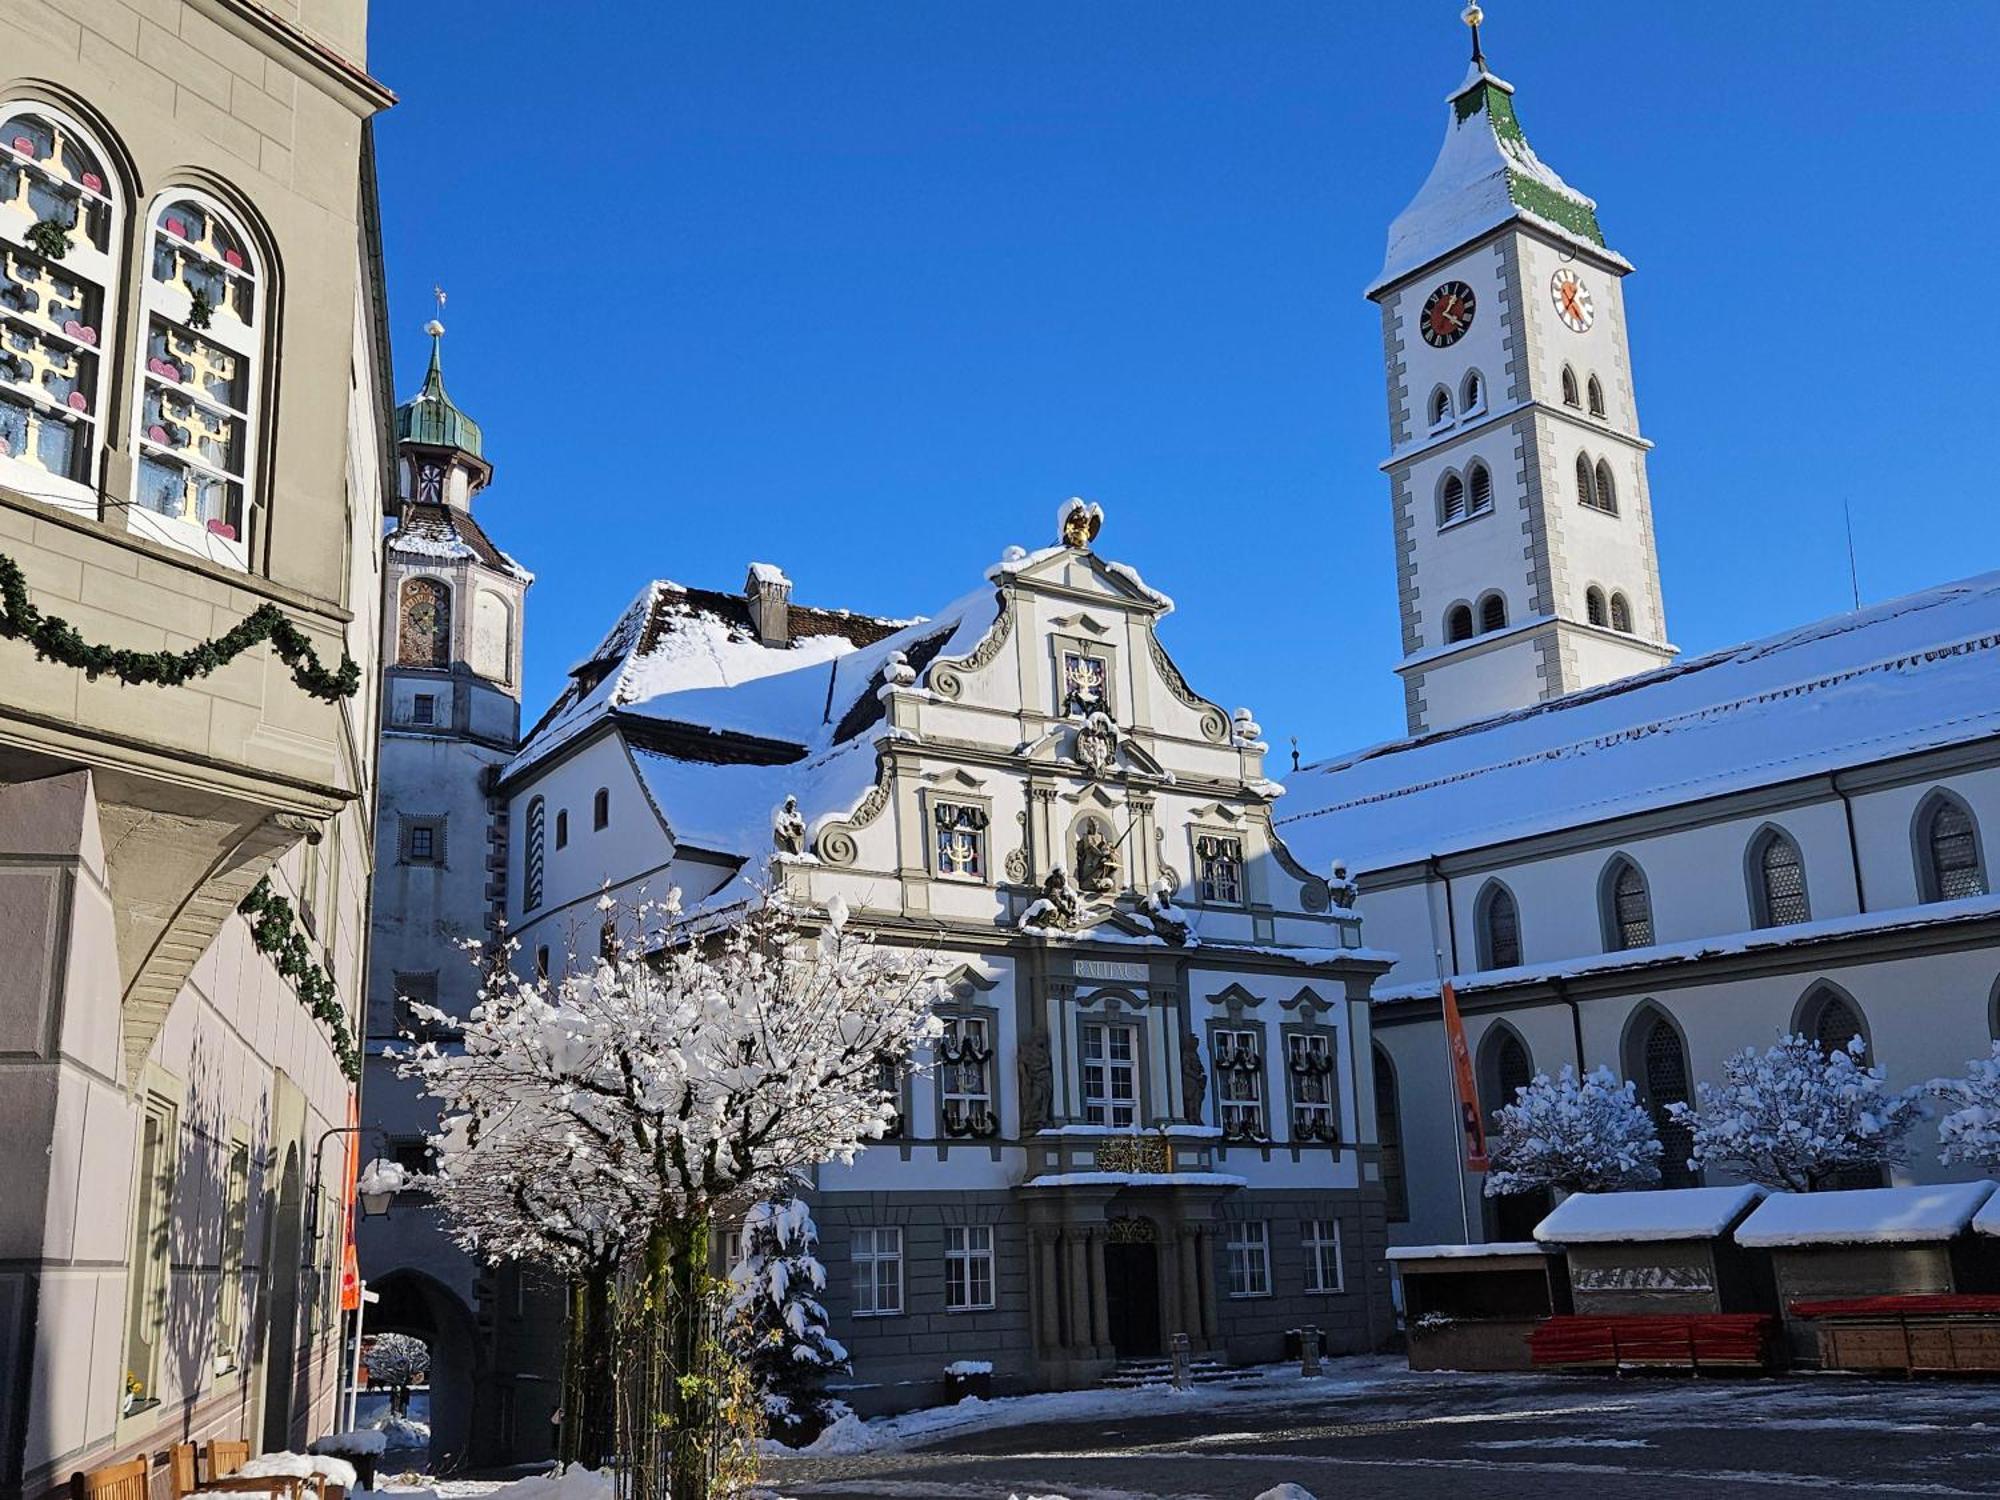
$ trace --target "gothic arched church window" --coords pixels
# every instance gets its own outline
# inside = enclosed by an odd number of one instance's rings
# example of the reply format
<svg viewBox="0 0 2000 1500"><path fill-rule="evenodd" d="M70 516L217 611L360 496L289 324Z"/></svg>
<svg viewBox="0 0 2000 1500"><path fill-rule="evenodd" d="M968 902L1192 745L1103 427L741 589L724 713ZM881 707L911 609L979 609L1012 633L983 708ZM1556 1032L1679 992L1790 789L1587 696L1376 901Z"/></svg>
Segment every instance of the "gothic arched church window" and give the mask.
<svg viewBox="0 0 2000 1500"><path fill-rule="evenodd" d="M1987 888L1979 849L1977 828L1969 809L1955 797L1942 791L1933 793L1920 808L1917 821L1922 898L1926 901L1945 901L1983 895Z"/></svg>
<svg viewBox="0 0 2000 1500"><path fill-rule="evenodd" d="M1617 510L1617 499L1612 470L1607 459L1599 458L1595 467L1595 490L1594 505L1603 511L1615 514Z"/></svg>
<svg viewBox="0 0 2000 1500"><path fill-rule="evenodd" d="M1483 968L1496 969L1518 966L1522 961L1517 903L1510 891L1496 881L1490 883L1480 898L1478 910L1478 934Z"/></svg>
<svg viewBox="0 0 2000 1500"><path fill-rule="evenodd" d="M397 659L399 665L422 668L440 668L449 666L451 655L451 596L449 586L436 578L420 577L406 580L401 592Z"/></svg>
<svg viewBox="0 0 2000 1500"><path fill-rule="evenodd" d="M1597 507L1597 500L1595 492L1593 468L1587 455L1579 453L1575 463L1576 484L1579 502L1586 506Z"/></svg>
<svg viewBox="0 0 2000 1500"><path fill-rule="evenodd" d="M1759 927L1786 925L1807 921L1810 917L1801 853L1797 844L1781 830L1772 828L1761 834L1752 849L1754 917Z"/></svg>
<svg viewBox="0 0 2000 1500"><path fill-rule="evenodd" d="M1468 514L1477 515L1490 511L1493 503L1491 474L1484 463L1474 462L1468 472L1469 494Z"/></svg>
<svg viewBox="0 0 2000 1500"><path fill-rule="evenodd" d="M1606 873L1604 889L1607 947L1611 952L1648 947L1655 941L1649 891L1643 874L1633 861L1620 857Z"/></svg>
<svg viewBox="0 0 2000 1500"><path fill-rule="evenodd" d="M1456 473L1447 475L1443 481L1440 493L1439 508L1440 525L1449 525L1464 518L1466 514L1466 495L1464 483Z"/></svg>

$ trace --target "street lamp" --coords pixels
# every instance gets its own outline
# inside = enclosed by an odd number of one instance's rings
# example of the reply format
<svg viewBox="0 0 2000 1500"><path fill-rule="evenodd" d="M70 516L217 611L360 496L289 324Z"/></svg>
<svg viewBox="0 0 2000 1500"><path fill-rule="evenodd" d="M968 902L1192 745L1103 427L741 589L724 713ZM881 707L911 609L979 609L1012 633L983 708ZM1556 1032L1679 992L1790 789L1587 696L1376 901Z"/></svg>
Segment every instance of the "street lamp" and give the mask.
<svg viewBox="0 0 2000 1500"><path fill-rule="evenodd" d="M378 1157L368 1162L357 1180L356 1189L363 1218L386 1217L396 1194L406 1188L409 1172L400 1162Z"/></svg>

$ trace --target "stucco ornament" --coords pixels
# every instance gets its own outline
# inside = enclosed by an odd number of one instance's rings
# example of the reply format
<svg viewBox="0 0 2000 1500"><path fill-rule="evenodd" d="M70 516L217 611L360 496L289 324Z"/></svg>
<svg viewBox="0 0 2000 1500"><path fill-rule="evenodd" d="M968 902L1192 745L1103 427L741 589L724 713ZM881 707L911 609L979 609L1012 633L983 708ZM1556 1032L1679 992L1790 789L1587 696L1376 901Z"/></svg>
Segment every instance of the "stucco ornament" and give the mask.
<svg viewBox="0 0 2000 1500"><path fill-rule="evenodd" d="M1085 895L1094 897L1108 895L1118 888L1120 880L1119 862L1116 848L1103 824L1095 819L1087 821L1079 834L1076 855L1079 887Z"/></svg>
<svg viewBox="0 0 2000 1500"><path fill-rule="evenodd" d="M1073 496L1064 503L1059 512L1059 527L1062 544L1073 549L1085 550L1100 532L1104 518L1102 506Z"/></svg>
<svg viewBox="0 0 2000 1500"><path fill-rule="evenodd" d="M772 824L774 846L780 855L803 856L806 849L806 824L798 808L796 797L788 795L779 809L774 812Z"/></svg>
<svg viewBox="0 0 2000 1500"><path fill-rule="evenodd" d="M1094 775L1102 775L1114 766L1118 743L1118 728L1106 713L1100 710L1091 713L1074 734L1074 752L1077 762Z"/></svg>
<svg viewBox="0 0 2000 1500"><path fill-rule="evenodd" d="M1359 891L1358 884L1351 878L1345 860L1334 860L1327 884L1329 898L1333 906L1345 910L1353 910L1358 902Z"/></svg>
<svg viewBox="0 0 2000 1500"><path fill-rule="evenodd" d="M1052 1122L1053 1080L1049 1040L1045 1031L1030 1032L1021 1045L1018 1064L1022 1094L1022 1127L1025 1132L1048 1127Z"/></svg>
<svg viewBox="0 0 2000 1500"><path fill-rule="evenodd" d="M1181 1060L1184 1121L1197 1126L1203 1123L1208 1080L1208 1075L1201 1058L1198 1039L1192 1032L1184 1031L1181 1037Z"/></svg>

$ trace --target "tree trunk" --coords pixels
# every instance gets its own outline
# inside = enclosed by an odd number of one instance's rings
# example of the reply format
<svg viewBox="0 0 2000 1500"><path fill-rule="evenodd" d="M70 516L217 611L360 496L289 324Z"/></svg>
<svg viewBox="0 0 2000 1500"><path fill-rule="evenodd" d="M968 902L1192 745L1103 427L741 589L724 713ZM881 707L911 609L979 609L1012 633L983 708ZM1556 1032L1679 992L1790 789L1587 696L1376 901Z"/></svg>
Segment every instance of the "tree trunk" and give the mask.
<svg viewBox="0 0 2000 1500"><path fill-rule="evenodd" d="M710 1218L704 1213L664 1226L662 1303L668 1329L666 1403L662 1418L667 1443L668 1491L674 1500L709 1500L719 1455L722 1396L715 1366L712 1296L709 1288Z"/></svg>
<svg viewBox="0 0 2000 1500"><path fill-rule="evenodd" d="M569 1290L568 1344L565 1355L559 1455L564 1463L579 1463L592 1468L602 1467L611 1448L614 1400L611 1357L612 1329L612 1266L600 1263L571 1279Z"/></svg>

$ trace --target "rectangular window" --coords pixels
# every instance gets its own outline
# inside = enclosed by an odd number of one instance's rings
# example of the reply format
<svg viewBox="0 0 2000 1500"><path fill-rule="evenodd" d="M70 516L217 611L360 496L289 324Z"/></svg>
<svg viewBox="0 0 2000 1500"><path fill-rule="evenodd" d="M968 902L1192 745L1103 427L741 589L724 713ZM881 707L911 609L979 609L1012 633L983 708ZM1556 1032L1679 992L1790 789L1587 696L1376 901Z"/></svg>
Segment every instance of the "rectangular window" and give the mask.
<svg viewBox="0 0 2000 1500"><path fill-rule="evenodd" d="M994 1232L990 1226L947 1227L946 1234L946 1307L950 1312L995 1308L995 1277Z"/></svg>
<svg viewBox="0 0 2000 1500"><path fill-rule="evenodd" d="M1230 1298L1253 1298L1271 1295L1268 1224L1264 1221L1250 1221L1230 1225L1227 1246Z"/></svg>
<svg viewBox="0 0 2000 1500"><path fill-rule="evenodd" d="M894 1057L882 1057L876 1064L876 1086L886 1096L894 1113L884 1127L884 1138L895 1138L904 1134L904 1117L901 1109L902 1087L902 1067Z"/></svg>
<svg viewBox="0 0 2000 1500"><path fill-rule="evenodd" d="M390 1136L388 1144L390 1158L410 1174L427 1176L435 1170L436 1159L428 1138L421 1135Z"/></svg>
<svg viewBox="0 0 2000 1500"><path fill-rule="evenodd" d="M429 863L435 860L435 829L427 825L415 825L409 831L409 860L413 863Z"/></svg>
<svg viewBox="0 0 2000 1500"><path fill-rule="evenodd" d="M128 1304L123 1411L130 1412L152 1406L159 1400L154 1387L171 1275L168 1260L175 1138L175 1112L164 1100L148 1099L143 1116L137 1155L137 1197L128 1270Z"/></svg>
<svg viewBox="0 0 2000 1500"><path fill-rule="evenodd" d="M998 1132L998 1122L993 1106L991 1081L992 1043L987 1017L953 1017L946 1020L946 1034L937 1045L944 1131L949 1136L987 1136Z"/></svg>
<svg viewBox="0 0 2000 1500"><path fill-rule="evenodd" d="M855 1279L854 1315L859 1316L897 1316L903 1311L902 1234L901 1228L858 1228L853 1231L851 1256Z"/></svg>
<svg viewBox="0 0 2000 1500"><path fill-rule="evenodd" d="M1344 1290L1339 1221L1328 1219L1306 1220L1303 1226L1303 1245L1306 1270L1305 1290L1309 1293L1338 1293Z"/></svg>
<svg viewBox="0 0 2000 1500"><path fill-rule="evenodd" d="M1062 655L1062 685L1063 693L1060 710L1064 715L1083 715L1107 709L1108 670L1106 660L1081 651L1064 651Z"/></svg>
<svg viewBox="0 0 2000 1500"><path fill-rule="evenodd" d="M393 1002L393 1035L421 1041L432 1039L440 1030L435 1022L417 1013L420 1006L435 1006L438 996L438 978L435 973L417 974L398 973L393 976L395 991Z"/></svg>
<svg viewBox="0 0 2000 1500"><path fill-rule="evenodd" d="M1264 1105L1264 1066L1259 1031L1252 1029L1219 1029L1212 1033L1213 1058L1217 1077L1217 1097L1220 1102L1220 1122L1225 1139L1262 1139L1268 1135Z"/></svg>
<svg viewBox="0 0 2000 1500"><path fill-rule="evenodd" d="M413 697L412 710L412 722L421 725L433 725L436 721L436 699L434 694L418 694Z"/></svg>
<svg viewBox="0 0 2000 1500"><path fill-rule="evenodd" d="M1135 1123L1137 1112L1137 1031L1133 1026L1092 1024L1084 1026L1082 1079L1086 1122L1129 1127Z"/></svg>
<svg viewBox="0 0 2000 1500"><path fill-rule="evenodd" d="M1290 1082L1292 1107L1292 1140L1337 1142L1338 1132L1333 1106L1335 1053L1333 1036L1325 1033L1294 1033L1286 1037L1287 1071Z"/></svg>
<svg viewBox="0 0 2000 1500"><path fill-rule="evenodd" d="M1241 840L1205 834L1196 840L1200 897L1204 903L1223 904L1242 904L1243 897Z"/></svg>
<svg viewBox="0 0 2000 1500"><path fill-rule="evenodd" d="M233 1370L240 1362L241 1312L244 1290L243 1268L247 1248L249 1181L249 1146L238 1141L231 1146L227 1168L223 1206L222 1240L217 1299L217 1324L214 1366L217 1373Z"/></svg>
<svg viewBox="0 0 2000 1500"><path fill-rule="evenodd" d="M932 802L935 837L936 873L941 877L984 880L986 868L985 833L988 821L985 809L979 805L941 801Z"/></svg>

